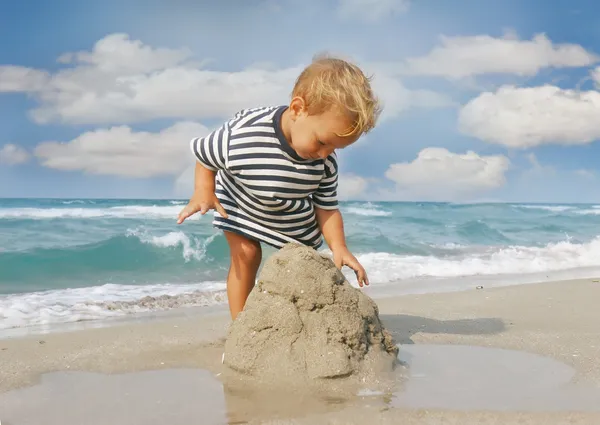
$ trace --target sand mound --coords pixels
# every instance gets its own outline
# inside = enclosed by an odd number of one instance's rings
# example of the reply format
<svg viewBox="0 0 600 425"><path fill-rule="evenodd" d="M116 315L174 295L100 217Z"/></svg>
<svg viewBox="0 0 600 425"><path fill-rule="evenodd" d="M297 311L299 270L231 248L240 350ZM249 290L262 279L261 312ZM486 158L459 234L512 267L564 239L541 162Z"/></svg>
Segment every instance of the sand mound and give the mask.
<svg viewBox="0 0 600 425"><path fill-rule="evenodd" d="M231 325L225 347L225 357L226 373L259 380L262 384L301 385L315 383L347 381L365 382L377 379L381 372L392 371L397 361L398 348L380 322L377 305L359 289L352 287L330 259L305 246L290 243L266 260L257 284L248 299L244 310Z"/></svg>

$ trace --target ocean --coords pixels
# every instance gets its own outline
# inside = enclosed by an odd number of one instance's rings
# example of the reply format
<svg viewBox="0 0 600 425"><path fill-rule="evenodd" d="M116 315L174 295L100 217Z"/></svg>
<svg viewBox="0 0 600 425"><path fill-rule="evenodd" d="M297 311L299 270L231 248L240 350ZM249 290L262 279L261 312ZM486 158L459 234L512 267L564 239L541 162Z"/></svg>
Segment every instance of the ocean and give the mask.
<svg viewBox="0 0 600 425"><path fill-rule="evenodd" d="M181 225L176 224L177 215L186 202L182 200L21 199L0 199L0 330L52 327L61 324L79 322L99 323L108 320L183 309L226 305L225 282L228 264L228 250L225 239L211 224L211 216L195 216ZM473 288L480 285L505 285L557 279L600 276L600 206L575 204L550 205L524 204L384 203L346 202L341 205L345 221L348 245L367 270L372 285L367 289L373 295L432 292ZM352 272L346 268L344 272L352 284L357 284ZM275 250L267 247L263 253L270 256Z"/></svg>

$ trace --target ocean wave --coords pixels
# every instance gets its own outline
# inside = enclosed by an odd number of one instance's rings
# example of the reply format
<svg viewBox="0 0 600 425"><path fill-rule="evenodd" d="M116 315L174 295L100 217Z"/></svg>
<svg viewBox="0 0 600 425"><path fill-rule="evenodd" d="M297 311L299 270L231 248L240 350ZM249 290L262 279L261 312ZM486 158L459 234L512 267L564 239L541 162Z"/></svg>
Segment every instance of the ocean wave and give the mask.
<svg viewBox="0 0 600 425"><path fill-rule="evenodd" d="M541 205L521 204L516 204L512 206L523 209L537 210L541 210L553 212L562 212L572 210L576 208L575 206L563 205Z"/></svg>
<svg viewBox="0 0 600 425"><path fill-rule="evenodd" d="M600 215L600 208L596 207L593 207L593 209L586 209L575 211L576 214L583 215Z"/></svg>
<svg viewBox="0 0 600 425"><path fill-rule="evenodd" d="M113 236L99 242L62 248L37 248L26 251L0 252L0 294L3 288L1 283L22 282L67 281L79 278L87 280L97 275L101 278L120 272L140 272L140 279L147 278L149 273L175 273L186 268L201 271L216 267L207 260L207 255L219 233L204 237L191 235L178 231L156 235L142 229L129 229L125 235ZM209 258L221 258L225 257L220 246L215 246ZM27 285L22 284L19 293L27 289Z"/></svg>
<svg viewBox="0 0 600 425"><path fill-rule="evenodd" d="M349 214L357 215L362 216L372 216L379 217L386 216L391 216L392 212L381 209L376 205L369 202L363 204L350 206L343 208L343 211Z"/></svg>
<svg viewBox="0 0 600 425"><path fill-rule="evenodd" d="M199 284L164 284L139 286L108 284L91 287L44 291L22 294L0 296L0 329L7 329L34 326L52 325L75 322L98 320L147 312L168 310L179 307L208 306L225 303L227 301L224 282L204 282Z"/></svg>
<svg viewBox="0 0 600 425"><path fill-rule="evenodd" d="M470 220L457 226L456 229L457 234L463 238L470 241L486 241L487 243L494 242L505 242L509 241L509 238L505 236L502 232L493 228L481 220Z"/></svg>
<svg viewBox="0 0 600 425"><path fill-rule="evenodd" d="M484 275L488 276L514 274L526 274L568 270L589 267L600 267L600 236L586 243L574 243L568 240L539 247L514 246L502 247L488 247L484 251L476 252L470 251L466 254L442 257L432 256L399 255L382 252L357 255L359 260L368 272L371 280L382 283L414 278L442 278Z"/></svg>
<svg viewBox="0 0 600 425"><path fill-rule="evenodd" d="M95 320L132 315L139 313L168 310L181 307L218 305L226 302L225 284L219 279L192 284L182 283L133 285L129 284L104 284L79 288L56 289L0 296L0 329ZM437 245L439 252L435 255L402 255L385 252L364 253L356 255L367 271L372 285L383 284L418 278L423 279L425 285L428 279L451 278L478 276L526 275L535 273L571 270L582 268L600 267L600 236L588 242L578 243L568 240L537 247L515 246L493 247L489 246L475 251L475 247L449 243ZM137 248L148 246L160 249L185 246L190 238L177 234L167 234L157 237L140 232L132 231L131 241L137 241ZM161 269L161 255L149 259L149 263ZM344 273L350 282L355 284L355 277L350 269L344 267ZM92 252L87 260L97 257L98 252ZM48 278L46 269L40 278ZM171 273L179 273L180 266ZM211 245L205 240L205 246ZM82 275L91 275L88 271Z"/></svg>
<svg viewBox="0 0 600 425"><path fill-rule="evenodd" d="M132 236L137 238L143 243L152 245L159 248L176 248L181 246L182 250L182 254L185 261L189 261L193 259L201 261L205 258L207 247L214 241L218 234L216 233L204 239L191 238L181 231L171 232L159 236L150 234L146 231L135 229L129 229L126 236Z"/></svg>
<svg viewBox="0 0 600 425"><path fill-rule="evenodd" d="M152 205L137 205L117 206L105 208L74 208L70 207L60 208L0 208L0 219L32 219L36 220L51 219L83 219L106 218L139 219L170 219L175 221L182 208L180 204L166 206ZM187 220L196 220L200 218L200 214L196 214Z"/></svg>
<svg viewBox="0 0 600 425"><path fill-rule="evenodd" d="M91 203L93 204L95 202L88 200L82 200L77 199L73 200L67 200L61 201L61 204L67 205L76 204L84 204Z"/></svg>
<svg viewBox="0 0 600 425"><path fill-rule="evenodd" d="M176 225L176 218L185 200L83 200L0 200L0 295L1 326L22 326L98 319L190 305L207 305L224 302L223 284L215 289L208 283L225 281L229 264L229 251L222 233L212 228L210 217L193 216L192 220L205 220L182 226ZM400 289L407 280L415 280L434 291L442 281L469 281L468 276L483 276L491 280L517 274L532 279L547 275L576 276L600 269L600 238L596 237L600 223L600 205L470 204L426 203L342 202L348 246L366 268L373 286L397 282ZM343 268L349 280L355 284L353 271ZM265 246L265 259L273 249Z"/></svg>

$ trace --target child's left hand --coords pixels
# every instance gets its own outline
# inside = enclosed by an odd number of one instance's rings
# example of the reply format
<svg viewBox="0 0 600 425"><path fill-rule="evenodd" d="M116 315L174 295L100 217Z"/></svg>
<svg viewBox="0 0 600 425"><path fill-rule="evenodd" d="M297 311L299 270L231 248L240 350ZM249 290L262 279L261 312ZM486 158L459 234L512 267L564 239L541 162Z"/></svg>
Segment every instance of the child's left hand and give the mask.
<svg viewBox="0 0 600 425"><path fill-rule="evenodd" d="M356 274L359 286L363 288L363 284L368 286L369 284L368 278L365 270L353 254L346 248L344 248L333 251L333 259L335 264L337 268L341 270L344 265L349 267L354 270Z"/></svg>

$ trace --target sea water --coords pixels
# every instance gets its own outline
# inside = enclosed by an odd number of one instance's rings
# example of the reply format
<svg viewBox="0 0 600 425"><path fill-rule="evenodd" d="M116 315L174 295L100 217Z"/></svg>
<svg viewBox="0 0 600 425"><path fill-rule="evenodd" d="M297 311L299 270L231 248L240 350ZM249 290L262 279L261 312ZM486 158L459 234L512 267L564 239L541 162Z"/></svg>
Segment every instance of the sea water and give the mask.
<svg viewBox="0 0 600 425"><path fill-rule="evenodd" d="M182 308L222 305L226 303L225 282L228 266L228 248L223 235L211 226L211 216L195 216L180 225L176 224L177 215L186 203L181 200L18 199L0 199L0 330L53 325L72 322L96 322L111 318L127 317ZM471 288L476 284L499 285L557 279L600 276L600 205L580 205L409 203L380 203L346 202L341 205L349 247L367 270L371 284L369 291L385 293L430 292ZM344 269L349 281L356 284L353 272ZM275 250L265 246L264 255L270 255Z"/></svg>

